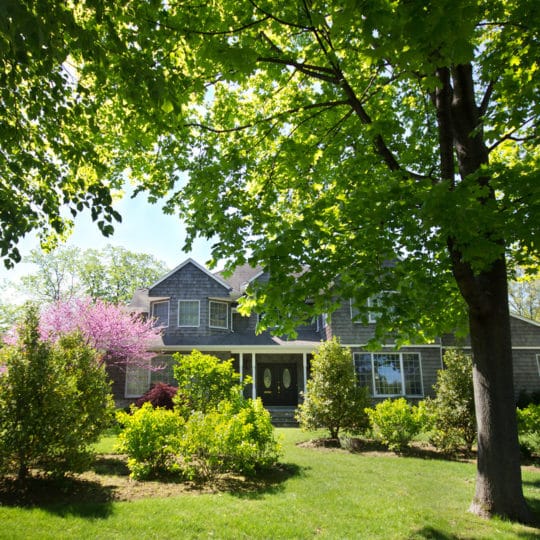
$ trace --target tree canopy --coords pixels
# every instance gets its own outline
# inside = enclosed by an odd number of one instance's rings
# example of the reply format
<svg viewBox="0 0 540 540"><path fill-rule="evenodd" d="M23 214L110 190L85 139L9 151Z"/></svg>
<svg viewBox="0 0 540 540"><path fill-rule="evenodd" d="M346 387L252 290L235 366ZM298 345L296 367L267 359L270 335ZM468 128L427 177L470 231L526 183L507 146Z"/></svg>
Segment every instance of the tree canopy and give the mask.
<svg viewBox="0 0 540 540"><path fill-rule="evenodd" d="M34 264L36 268L35 272L22 276L20 288L22 293L35 301L48 302L66 301L72 298L88 296L93 299L99 299L116 304L126 304L132 297L135 289L151 285L169 270L165 264L149 254L133 252L122 247L109 245L100 250L94 249L81 250L75 247L64 246L47 253L37 249L33 249L25 261Z"/></svg>

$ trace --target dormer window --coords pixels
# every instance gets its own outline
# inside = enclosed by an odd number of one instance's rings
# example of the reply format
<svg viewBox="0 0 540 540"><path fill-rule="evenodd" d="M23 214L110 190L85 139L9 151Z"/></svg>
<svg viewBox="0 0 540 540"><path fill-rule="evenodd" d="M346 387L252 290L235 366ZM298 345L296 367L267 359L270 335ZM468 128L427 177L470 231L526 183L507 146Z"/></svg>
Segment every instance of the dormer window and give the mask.
<svg viewBox="0 0 540 540"><path fill-rule="evenodd" d="M215 328L228 329L228 305L226 302L210 301L209 304L209 325L211 328Z"/></svg>
<svg viewBox="0 0 540 540"><path fill-rule="evenodd" d="M199 300L179 300L178 305L178 327L200 327L200 304Z"/></svg>

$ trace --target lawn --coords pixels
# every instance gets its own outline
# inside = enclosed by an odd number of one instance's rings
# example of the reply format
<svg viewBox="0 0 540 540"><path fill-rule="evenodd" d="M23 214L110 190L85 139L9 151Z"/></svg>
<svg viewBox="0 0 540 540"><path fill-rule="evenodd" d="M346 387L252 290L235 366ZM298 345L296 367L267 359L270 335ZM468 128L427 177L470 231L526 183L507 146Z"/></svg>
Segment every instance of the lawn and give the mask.
<svg viewBox="0 0 540 540"><path fill-rule="evenodd" d="M437 539L464 538L539 538L540 530L499 520L485 521L466 512L474 491L475 465L470 463L366 452L351 453L344 450L299 446L295 443L311 437L295 429L280 429L285 451L281 467L258 482L243 482L239 479L224 479L212 486L185 486L176 484L140 483L127 480L123 465L113 456L102 457L95 467L94 481L80 481L64 486L62 493L50 485L36 484L31 487L24 504L15 504L0 491L0 538L19 539L86 539L263 538L267 539L292 538L433 538ZM523 468L524 488L528 501L540 515L540 468L528 467ZM98 451L110 453L115 437L107 437L98 445Z"/></svg>

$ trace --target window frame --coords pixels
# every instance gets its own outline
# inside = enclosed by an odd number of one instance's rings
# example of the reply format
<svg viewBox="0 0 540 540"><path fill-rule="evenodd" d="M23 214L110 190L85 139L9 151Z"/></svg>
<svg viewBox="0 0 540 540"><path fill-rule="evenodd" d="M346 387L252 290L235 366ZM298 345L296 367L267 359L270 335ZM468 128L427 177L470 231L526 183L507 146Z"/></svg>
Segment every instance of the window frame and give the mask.
<svg viewBox="0 0 540 540"><path fill-rule="evenodd" d="M159 301L151 302L151 317L155 319L154 311L154 307L159 304L167 304L167 321L165 325L163 326L168 327L169 327L170 323L170 301L168 300L161 300Z"/></svg>
<svg viewBox="0 0 540 540"><path fill-rule="evenodd" d="M196 328L200 327L200 300L196 299L178 299L177 326L180 328ZM180 324L180 313L181 315L180 305L182 302L187 303L197 303L197 324Z"/></svg>
<svg viewBox="0 0 540 540"><path fill-rule="evenodd" d="M224 329L229 329L229 304L226 302L213 300L209 300L209 317L208 322L209 328ZM225 326L221 326L212 324L212 304L225 306Z"/></svg>
<svg viewBox="0 0 540 540"><path fill-rule="evenodd" d="M353 353L353 360L356 371L358 374L356 364L358 359L362 356L369 356L371 371L369 390L373 398L391 398L395 397L422 398L425 396L421 353L416 351L386 352L373 352L361 351ZM377 388L375 374L375 359L376 355L393 356L398 356L399 362L401 393L377 393ZM406 374L404 368L404 355L416 356L418 362L419 380L421 393L408 394L406 391L408 386L406 378Z"/></svg>
<svg viewBox="0 0 540 540"><path fill-rule="evenodd" d="M538 373L539 377L540 375L540 354L536 354L536 361Z"/></svg>

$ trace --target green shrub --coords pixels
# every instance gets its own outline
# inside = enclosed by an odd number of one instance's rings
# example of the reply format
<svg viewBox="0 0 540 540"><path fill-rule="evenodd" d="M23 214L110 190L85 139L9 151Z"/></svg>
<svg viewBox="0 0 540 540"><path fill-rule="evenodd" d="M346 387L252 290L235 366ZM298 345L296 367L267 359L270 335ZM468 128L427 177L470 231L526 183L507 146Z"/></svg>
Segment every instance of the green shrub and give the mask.
<svg viewBox="0 0 540 540"><path fill-rule="evenodd" d="M540 405L531 403L525 408L521 409L517 408L518 431L521 446L525 448L530 453L540 455Z"/></svg>
<svg viewBox="0 0 540 540"><path fill-rule="evenodd" d="M430 440L436 447L452 453L464 446L470 452L476 439L476 425L472 373L472 362L471 357L458 350L448 350L443 357L445 368L437 373L437 381L434 387L436 394L435 399L426 399L426 407L431 417L432 429Z"/></svg>
<svg viewBox="0 0 540 540"><path fill-rule="evenodd" d="M365 410L369 403L368 389L358 385L350 350L342 347L337 339L322 343L312 360L311 378L307 381L307 391L304 402L298 407L297 418L303 430L314 430L320 428L328 429L332 438L337 438L341 430L356 432L360 431L368 426L368 421Z"/></svg>
<svg viewBox="0 0 540 540"><path fill-rule="evenodd" d="M182 456L186 473L191 477L208 478L223 472L236 472L244 474L253 474L274 464L280 456L281 448L274 436L274 431L268 411L264 408L260 399L254 400L239 397L234 400L225 400L220 403L218 408L205 414L198 412L193 413L186 423L186 429L182 444Z"/></svg>
<svg viewBox="0 0 540 540"><path fill-rule="evenodd" d="M187 419L193 411L199 411L205 413L216 408L221 401L228 399L242 391L239 374L234 372L232 359L223 361L214 356L203 354L195 349L191 354L187 355L176 353L173 357L176 362L173 368L175 378L178 383L178 393L174 400L178 411Z"/></svg>
<svg viewBox="0 0 540 540"><path fill-rule="evenodd" d="M65 335L54 345L41 341L39 334L39 319L36 307L28 307L18 333L19 337L17 345L3 347L0 351L0 365L6 365L6 371L0 377L0 467L4 473L16 471L20 480L27 476L31 467L58 476L71 472L80 472L88 466L92 457L90 445L97 441L101 432L111 421L113 408L110 386L104 368L100 366L95 351L89 348L80 335Z"/></svg>
<svg viewBox="0 0 540 540"><path fill-rule="evenodd" d="M417 408L412 406L403 398L392 400L389 399L377 404L374 408L370 408L366 409L374 434L384 444L391 450L402 451L419 432L421 423L417 412Z"/></svg>
<svg viewBox="0 0 540 540"><path fill-rule="evenodd" d="M184 428L184 421L176 412L162 408L154 408L151 403L147 402L140 408L131 408L132 415L120 410L117 414L117 421L123 428L119 436L119 450L127 454L128 458L128 464L132 478L143 479L162 476L166 474L178 474L182 471L178 459Z"/></svg>

